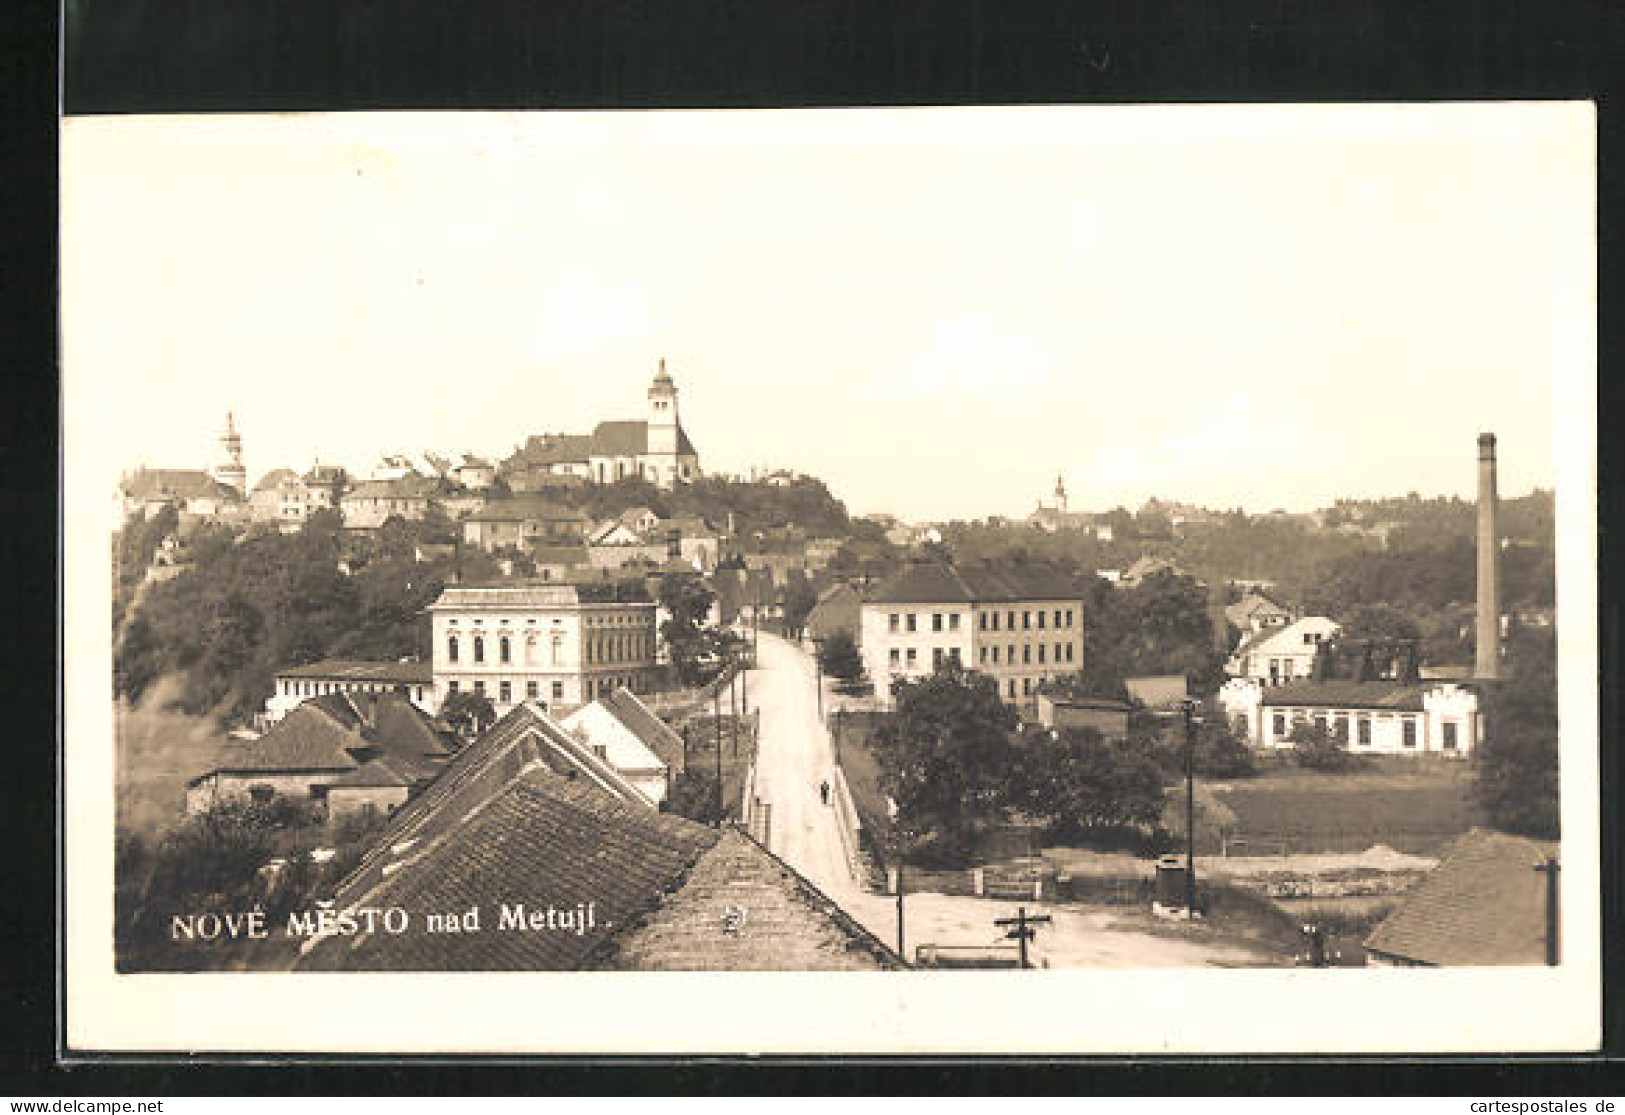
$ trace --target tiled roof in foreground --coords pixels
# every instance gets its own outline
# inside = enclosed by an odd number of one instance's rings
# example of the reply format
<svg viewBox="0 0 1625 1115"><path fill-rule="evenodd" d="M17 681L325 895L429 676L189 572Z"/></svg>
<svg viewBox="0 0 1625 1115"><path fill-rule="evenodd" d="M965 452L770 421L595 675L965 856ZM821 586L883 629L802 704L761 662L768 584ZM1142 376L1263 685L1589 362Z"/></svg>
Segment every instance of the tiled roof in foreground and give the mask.
<svg viewBox="0 0 1625 1115"><path fill-rule="evenodd" d="M1505 965L1545 963L1546 875L1534 869L1558 853L1558 845L1477 827L1454 841L1433 871L1365 941L1365 949L1416 964L1432 966Z"/></svg>

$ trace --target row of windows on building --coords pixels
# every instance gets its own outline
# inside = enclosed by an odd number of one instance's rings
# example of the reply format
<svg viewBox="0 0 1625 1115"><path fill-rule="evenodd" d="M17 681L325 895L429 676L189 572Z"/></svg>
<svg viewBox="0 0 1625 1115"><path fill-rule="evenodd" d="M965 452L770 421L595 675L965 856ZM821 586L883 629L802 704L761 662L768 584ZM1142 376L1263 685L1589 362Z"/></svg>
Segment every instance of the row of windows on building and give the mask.
<svg viewBox="0 0 1625 1115"><path fill-rule="evenodd" d="M911 670L919 664L918 648L891 648L889 652L889 664L894 667L906 666ZM940 669L947 661L957 666L962 664L959 649L955 647L943 648L932 648L932 664L934 669ZM1035 683L1045 679L1028 676L1020 679L1020 695L1032 696ZM1017 697L1017 679L1009 677L1006 681L1006 696ZM1043 647L1039 646L1038 662L1044 663ZM1010 647L1010 660L1013 665L1015 659L1015 646ZM1067 645L1067 659L1070 660L1071 645ZM1057 658L1059 661L1061 644L1057 644ZM1024 655L1022 660L1027 661L1030 656ZM985 662L985 653L987 648L983 648Z"/></svg>
<svg viewBox="0 0 1625 1115"><path fill-rule="evenodd" d="M995 646L984 646L979 649L979 665L1018 665L1018 644L1011 644L1006 648ZM1048 644L1019 644L1021 666L1033 664L1036 651L1036 664L1048 664ZM892 647L889 651L889 664L894 667L904 665L912 668L919 663L918 648L910 647L904 648ZM938 668L946 661L961 664L959 647L934 647L932 651L933 668ZM1072 663L1075 659L1075 643L1054 643L1053 648L1053 663Z"/></svg>
<svg viewBox="0 0 1625 1115"><path fill-rule="evenodd" d="M1045 629L1047 619L1051 613L1045 609L1017 611L1011 610L1004 613L1006 628L1012 631L1019 629ZM917 632L924 613L892 613L887 616L889 633L910 632ZM931 631L937 633L959 631L961 617L958 612L930 613ZM1000 631L1000 613L996 611L979 612L979 629L983 631ZM1072 627L1074 613L1072 609L1053 609L1053 627L1059 629Z"/></svg>
<svg viewBox="0 0 1625 1115"><path fill-rule="evenodd" d="M1340 743L1370 746L1373 738L1373 716L1368 714L1328 713L1274 712L1273 717L1274 736L1278 739L1286 739L1293 728L1310 722ZM1402 747L1409 748L1417 747L1419 717L1415 715L1400 715ZM1446 720L1441 725L1441 743L1444 750L1456 750L1459 745L1459 727L1456 722ZM1351 719L1353 723L1351 741ZM1245 731L1244 722L1240 727Z"/></svg>
<svg viewBox="0 0 1625 1115"><path fill-rule="evenodd" d="M411 686L378 682L341 682L280 679L280 691L283 696L313 697L334 693L360 693L379 694L395 692L408 696L419 703L424 699L424 685Z"/></svg>
<svg viewBox="0 0 1625 1115"><path fill-rule="evenodd" d="M583 645L584 661L588 664L647 660L653 656L653 637L645 633L630 632L622 634L611 634L587 638ZM512 637L500 634L497 638L497 663L505 665L513 662ZM486 660L486 641L484 635L473 635L471 639L471 659L474 664L484 664ZM453 634L447 637L447 662L459 663L461 650L460 636ZM559 666L563 645L563 636L555 633L550 640L550 664ZM536 640L532 636L527 642L527 664L536 664Z"/></svg>
<svg viewBox="0 0 1625 1115"><path fill-rule="evenodd" d="M639 688L638 679L632 675L620 676L607 676L587 680L589 694L594 693L598 696L603 696L621 687L635 690ZM496 704L513 704L516 684L507 678L496 682ZM528 701L540 701L542 697L541 681L537 679L525 679L524 684L524 699ZM549 695L553 702L563 701L565 697L565 687L563 681L555 680L550 683ZM485 680L477 679L472 682L471 691L480 696L489 696L489 689ZM448 681L448 695L460 693L462 684L455 678Z"/></svg>

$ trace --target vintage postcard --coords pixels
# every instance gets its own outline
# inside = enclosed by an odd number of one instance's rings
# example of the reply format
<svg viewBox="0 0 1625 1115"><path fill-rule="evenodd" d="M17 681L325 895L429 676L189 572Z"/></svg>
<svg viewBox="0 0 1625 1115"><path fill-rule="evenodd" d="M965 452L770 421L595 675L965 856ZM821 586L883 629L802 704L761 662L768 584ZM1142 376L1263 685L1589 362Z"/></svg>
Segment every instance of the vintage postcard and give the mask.
<svg viewBox="0 0 1625 1115"><path fill-rule="evenodd" d="M1600 1042L1597 845L1594 108L1582 103L74 117L62 124L62 294L65 497L64 875L67 1045L71 1051L1081 1053L1584 1051Z"/></svg>

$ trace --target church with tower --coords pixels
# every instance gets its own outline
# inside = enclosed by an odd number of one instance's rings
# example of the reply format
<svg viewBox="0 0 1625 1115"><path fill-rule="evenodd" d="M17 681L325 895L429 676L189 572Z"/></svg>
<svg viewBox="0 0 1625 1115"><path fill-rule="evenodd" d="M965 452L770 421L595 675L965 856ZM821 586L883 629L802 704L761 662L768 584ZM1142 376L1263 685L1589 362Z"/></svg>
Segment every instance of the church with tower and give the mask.
<svg viewBox="0 0 1625 1115"><path fill-rule="evenodd" d="M504 466L516 490L526 490L534 485L524 482L524 474L570 476L606 484L638 477L664 489L695 480L700 476L699 455L680 422L679 391L662 358L647 392L645 417L641 420L613 420L600 422L590 435L549 434L533 436Z"/></svg>

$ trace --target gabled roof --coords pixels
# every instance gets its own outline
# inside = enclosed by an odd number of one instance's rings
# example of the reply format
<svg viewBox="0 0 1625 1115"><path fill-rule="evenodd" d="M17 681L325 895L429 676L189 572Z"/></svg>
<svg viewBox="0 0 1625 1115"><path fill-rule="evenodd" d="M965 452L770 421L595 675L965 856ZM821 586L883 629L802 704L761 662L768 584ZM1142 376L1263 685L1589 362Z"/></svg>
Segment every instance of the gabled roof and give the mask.
<svg viewBox="0 0 1625 1115"><path fill-rule="evenodd" d="M597 456L624 457L640 456L647 452L647 421L603 421L598 424L592 435L592 455Z"/></svg>
<svg viewBox="0 0 1625 1115"><path fill-rule="evenodd" d="M1265 628L1246 637L1232 653L1232 657L1261 653L1270 654L1269 645L1277 640L1281 640L1283 645L1273 653L1301 653L1313 649L1313 645L1302 642L1305 632L1321 631L1339 628L1336 623L1323 616L1304 616L1285 625Z"/></svg>
<svg viewBox="0 0 1625 1115"><path fill-rule="evenodd" d="M317 464L301 478L308 485L329 485L345 479L346 471L342 466Z"/></svg>
<svg viewBox="0 0 1625 1115"><path fill-rule="evenodd" d="M293 470L286 468L278 468L266 473L253 487L254 492L269 491L289 482L300 483L300 478Z"/></svg>
<svg viewBox="0 0 1625 1115"><path fill-rule="evenodd" d="M157 469L141 468L127 473L120 484L121 490L128 498L141 500L171 498L182 499L215 498L235 500L242 498L235 488L221 483L205 470Z"/></svg>
<svg viewBox="0 0 1625 1115"><path fill-rule="evenodd" d="M461 462L457 467L461 469L488 469L493 467L490 462L478 456L468 453L464 453Z"/></svg>
<svg viewBox="0 0 1625 1115"><path fill-rule="evenodd" d="M1423 709L1423 694L1432 686L1420 684L1402 684L1391 681L1358 682L1343 680L1289 682L1279 686L1263 687L1262 704L1268 706L1295 707L1358 708L1384 710L1419 711Z"/></svg>
<svg viewBox="0 0 1625 1115"><path fill-rule="evenodd" d="M359 765L350 753L350 748L364 744L362 738L323 708L307 702L296 707L257 739L226 749L212 774L264 774L351 771ZM195 783L208 774L190 780Z"/></svg>
<svg viewBox="0 0 1625 1115"><path fill-rule="evenodd" d="M587 435L560 435L532 435L507 463L507 467L517 469L558 464L586 463L591 454L593 438Z"/></svg>
<svg viewBox="0 0 1625 1115"><path fill-rule="evenodd" d="M1452 843L1436 867L1364 941L1367 950L1430 966L1541 964L1545 961L1546 877L1534 868L1559 853L1559 845L1475 827Z"/></svg>
<svg viewBox="0 0 1625 1115"><path fill-rule="evenodd" d="M424 933L421 921L402 934L379 933L327 938L314 944L300 966L322 970L467 971L573 970L593 966L592 957L607 940L659 905L717 837L715 830L642 806L628 805L579 780L572 781L533 763L494 785L438 827L405 841L386 834L382 846L391 862L365 890L343 888L339 906L398 906L414 912L460 912L479 906L482 931L466 933ZM504 906L547 917L547 910L582 917L581 932L539 928L496 928Z"/></svg>
<svg viewBox="0 0 1625 1115"><path fill-rule="evenodd" d="M1132 699L1150 707L1172 704L1186 700L1189 695L1188 679L1182 674L1168 675L1152 675L1124 677L1124 688Z"/></svg>
<svg viewBox="0 0 1625 1115"><path fill-rule="evenodd" d="M924 603L969 603L1044 600L1081 600L1084 594L1073 580L1054 569L1041 565L979 565L957 566L939 562L916 562L907 566L877 586L867 599L871 602L885 604Z"/></svg>
<svg viewBox="0 0 1625 1115"><path fill-rule="evenodd" d="M905 966L893 951L799 873L739 829L729 829L699 857L676 892L608 942L591 963L594 968L650 971L809 971L899 969Z"/></svg>
<svg viewBox="0 0 1625 1115"><path fill-rule="evenodd" d="M465 521L479 522L488 521L513 521L586 522L586 517L579 511L542 497L530 496L517 496L512 498L487 501L483 508L469 516Z"/></svg>
<svg viewBox="0 0 1625 1115"><path fill-rule="evenodd" d="M356 769L334 780L329 786L336 787L363 788L411 787L421 779L399 759L384 755L367 761Z"/></svg>
<svg viewBox="0 0 1625 1115"><path fill-rule="evenodd" d="M440 485L435 478L412 474L393 479L363 481L342 496L344 502L368 499L427 499L439 493Z"/></svg>
<svg viewBox="0 0 1625 1115"><path fill-rule="evenodd" d="M642 420L610 420L600 422L591 436L591 455L609 457L634 457L648 454L647 422ZM693 455L696 451L680 424L677 429L677 454L682 455Z"/></svg>
<svg viewBox="0 0 1625 1115"><path fill-rule="evenodd" d="M650 710L638 697L625 687L619 687L610 694L599 699L600 703L668 767L679 769L684 765L684 741L678 733Z"/></svg>

